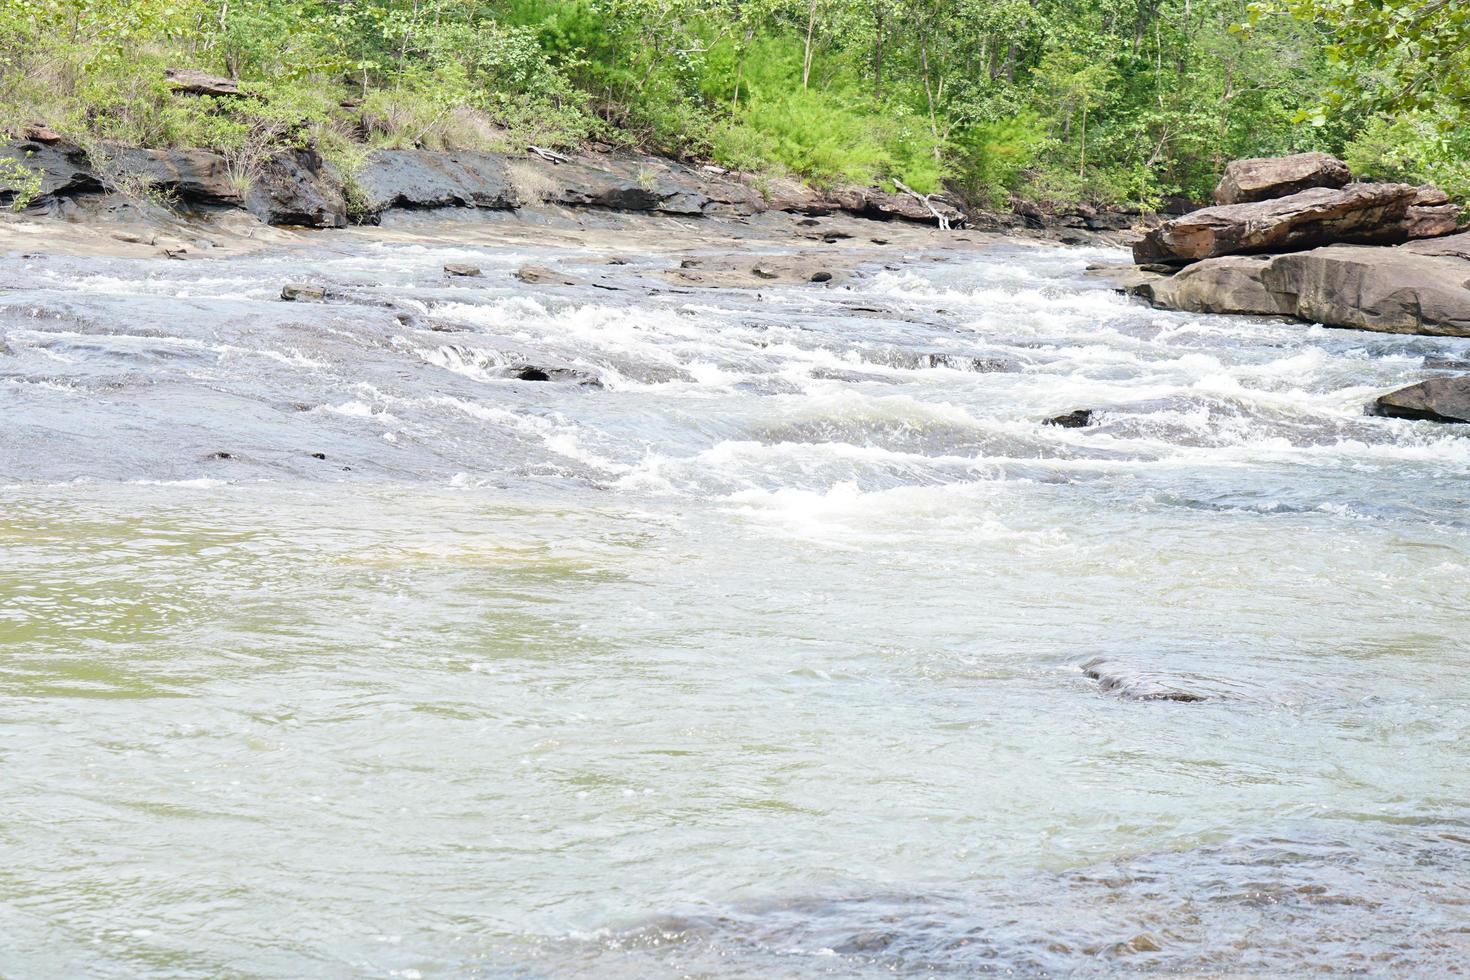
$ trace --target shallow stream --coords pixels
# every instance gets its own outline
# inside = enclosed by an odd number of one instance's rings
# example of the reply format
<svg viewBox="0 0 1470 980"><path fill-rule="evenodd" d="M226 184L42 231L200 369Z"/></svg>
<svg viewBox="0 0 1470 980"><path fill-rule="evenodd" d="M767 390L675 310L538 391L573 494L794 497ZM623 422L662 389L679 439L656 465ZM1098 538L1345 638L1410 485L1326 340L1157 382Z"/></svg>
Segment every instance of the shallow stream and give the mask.
<svg viewBox="0 0 1470 980"><path fill-rule="evenodd" d="M1280 322L1150 311L1083 274L1121 252L1015 245L867 249L846 284L682 290L661 276L680 256L629 244L621 250L374 241L359 235L212 262L9 255L0 263L0 975L8 977L676 977L1091 975L1125 972L1447 974L1470 958L1470 428L1365 417L1371 395L1470 359L1470 341L1376 335ZM511 275L527 261L568 269L587 285L530 287ZM282 282L329 282L329 303L281 303ZM1085 429L1040 424L1079 407L1096 411ZM479 264L484 278L445 279L444 262Z"/></svg>

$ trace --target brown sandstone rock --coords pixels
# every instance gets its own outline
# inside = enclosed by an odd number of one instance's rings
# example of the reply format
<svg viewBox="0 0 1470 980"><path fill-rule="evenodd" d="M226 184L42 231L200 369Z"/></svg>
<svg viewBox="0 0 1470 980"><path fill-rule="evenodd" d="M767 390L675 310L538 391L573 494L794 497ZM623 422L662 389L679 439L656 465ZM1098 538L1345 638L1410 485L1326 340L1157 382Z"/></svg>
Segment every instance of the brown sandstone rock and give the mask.
<svg viewBox="0 0 1470 980"><path fill-rule="evenodd" d="M1139 284L1131 290L1161 308L1198 312L1293 316L1326 325L1394 333L1417 333L1446 336L1470 336L1470 262L1459 253L1470 253L1470 233L1439 240L1446 243L1437 255L1417 250L1429 242L1394 248L1339 245L1277 256L1232 256L1210 259L1191 266L1172 277Z"/></svg>
<svg viewBox="0 0 1470 980"><path fill-rule="evenodd" d="M1452 234L1458 230L1460 210L1458 206L1451 204L1444 204L1436 206L1412 206L1407 209L1405 219L1405 231L1407 239L1418 239L1433 238Z"/></svg>
<svg viewBox="0 0 1470 980"><path fill-rule="evenodd" d="M165 72L165 78L174 92L188 95L222 97L237 97L241 95L237 83L233 80L213 75L194 69L185 69L167 68Z"/></svg>
<svg viewBox="0 0 1470 980"><path fill-rule="evenodd" d="M1431 256L1452 257L1470 261L1470 231L1433 240L1412 242L1402 247L1403 252Z"/></svg>
<svg viewBox="0 0 1470 980"><path fill-rule="evenodd" d="M1418 194L1413 202L1413 206L1438 206L1450 203L1450 199L1447 193L1440 189L1431 185L1423 185L1418 188Z"/></svg>
<svg viewBox="0 0 1470 980"><path fill-rule="evenodd" d="M1189 262L1225 255L1300 250L1341 242L1389 244L1406 240L1405 218L1419 188L1400 184L1357 184L1338 189L1312 188L1287 197L1261 202L1210 207L1177 218L1150 232L1132 248L1138 264L1158 261Z"/></svg>
<svg viewBox="0 0 1470 980"><path fill-rule="evenodd" d="M42 123L30 123L21 128L21 138L43 144L54 144L62 142L63 137L58 133Z"/></svg>
<svg viewBox="0 0 1470 980"><path fill-rule="evenodd" d="M531 285L547 285L570 286L580 285L582 280L543 265L532 264L521 267L514 274L515 278L524 283Z"/></svg>
<svg viewBox="0 0 1470 980"><path fill-rule="evenodd" d="M1296 315L1295 299L1274 294L1264 283L1264 275L1272 260L1272 256L1224 256L1193 264L1172 277L1124 284L1128 291L1164 309L1202 313L1229 313L1259 315Z"/></svg>
<svg viewBox="0 0 1470 980"><path fill-rule="evenodd" d="M1257 158L1238 160L1230 163L1214 193L1215 204L1224 205L1256 202L1288 196L1310 188L1341 188L1351 181L1350 169L1341 161L1324 153L1312 152L1277 158Z"/></svg>

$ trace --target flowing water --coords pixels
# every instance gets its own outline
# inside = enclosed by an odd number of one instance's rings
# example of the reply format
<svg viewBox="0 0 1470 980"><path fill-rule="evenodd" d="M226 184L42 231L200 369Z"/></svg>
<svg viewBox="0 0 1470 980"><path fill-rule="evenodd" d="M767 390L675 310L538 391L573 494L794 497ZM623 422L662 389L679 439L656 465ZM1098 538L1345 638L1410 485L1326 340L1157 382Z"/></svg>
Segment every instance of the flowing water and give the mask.
<svg viewBox="0 0 1470 980"><path fill-rule="evenodd" d="M1120 252L1013 245L869 249L845 285L676 290L661 275L678 253L605 248L390 241L342 235L215 262L9 255L0 275L0 975L8 977L738 977L1117 973L1446 975L1470 961L1470 438L1465 428L1364 417L1370 395L1470 357L1470 342L1326 330L1288 322L1152 312L1082 274ZM528 260L568 269L596 285L526 287L510 273ZM282 281L329 281L337 298L319 305L278 301ZM1043 427L1043 418L1095 408L1088 428ZM484 278L445 280L446 260L480 264Z"/></svg>

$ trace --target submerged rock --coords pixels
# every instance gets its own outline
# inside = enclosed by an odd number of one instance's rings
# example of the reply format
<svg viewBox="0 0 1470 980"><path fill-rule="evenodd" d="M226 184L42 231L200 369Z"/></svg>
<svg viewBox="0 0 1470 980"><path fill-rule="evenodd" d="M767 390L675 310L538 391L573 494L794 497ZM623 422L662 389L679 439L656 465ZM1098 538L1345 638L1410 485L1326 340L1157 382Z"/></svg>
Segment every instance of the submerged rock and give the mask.
<svg viewBox="0 0 1470 980"><path fill-rule="evenodd" d="M1325 153L1309 152L1285 157L1238 159L1228 165L1214 193L1214 203L1221 205L1249 203L1288 196L1310 188L1342 188L1351 181L1351 172L1345 163Z"/></svg>
<svg viewBox="0 0 1470 980"><path fill-rule="evenodd" d="M1149 233L1132 248L1136 263L1160 262L1186 263L1231 254L1303 250L1335 243L1392 244L1408 240L1406 219L1409 208L1419 195L1419 188L1402 184L1357 184L1338 189L1312 188L1289 196L1255 203L1225 205L1202 209L1168 222Z"/></svg>
<svg viewBox="0 0 1470 980"><path fill-rule="evenodd" d="M524 266L516 271L515 278L524 283L532 285L550 285L573 286L581 284L581 280L546 266L533 264Z"/></svg>
<svg viewBox="0 0 1470 980"><path fill-rule="evenodd" d="M319 301L325 299L326 288L318 285L301 283L289 283L282 287L281 299L287 301Z"/></svg>
<svg viewBox="0 0 1470 980"><path fill-rule="evenodd" d="M1208 695L1184 690L1129 665L1115 662L1099 657L1083 663L1080 668L1088 678L1098 681L1100 691L1112 693L1129 700L1152 701L1164 700L1188 703L1208 701Z"/></svg>
<svg viewBox="0 0 1470 980"><path fill-rule="evenodd" d="M1000 373L1017 371L1020 367L1016 362L999 357L987 357L941 352L919 352L898 348L890 348L863 354L863 360L869 363L907 370L944 369L976 373Z"/></svg>
<svg viewBox="0 0 1470 980"><path fill-rule="evenodd" d="M1081 409L1047 419L1042 424L1048 426L1053 426L1067 428L1079 428L1088 426L1092 422L1093 410L1085 409Z"/></svg>
<svg viewBox="0 0 1470 980"><path fill-rule="evenodd" d="M570 368L560 367L544 367L528 364L513 365L509 370L509 375L517 380L539 382L569 382L585 387L602 387L602 382L596 376Z"/></svg>
<svg viewBox="0 0 1470 980"><path fill-rule="evenodd" d="M1452 377L1434 378L1381 396L1368 405L1369 414L1393 418L1451 423L1470 423L1470 374Z"/></svg>
<svg viewBox="0 0 1470 980"><path fill-rule="evenodd" d="M767 284L813 284L831 286L839 285L847 280L849 272L834 266L832 255L800 252L786 255L774 254L761 256L758 264L752 265L749 256L734 255L683 259L677 269L666 270L661 274L674 283L714 287L739 288L755 288Z"/></svg>

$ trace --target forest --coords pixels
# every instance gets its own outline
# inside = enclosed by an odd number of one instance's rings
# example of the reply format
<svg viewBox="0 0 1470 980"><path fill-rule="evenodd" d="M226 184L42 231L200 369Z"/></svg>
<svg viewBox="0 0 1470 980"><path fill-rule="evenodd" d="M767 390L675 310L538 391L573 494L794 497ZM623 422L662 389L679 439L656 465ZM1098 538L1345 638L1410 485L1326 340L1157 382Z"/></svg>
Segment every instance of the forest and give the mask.
<svg viewBox="0 0 1470 980"><path fill-rule="evenodd" d="M252 164L283 145L313 145L348 175L376 146L499 150L601 143L711 162L761 175L790 174L818 184L902 182L923 192L943 191L974 205L1088 202L1151 209L1176 196L1202 200L1228 159L1314 149L1339 153L1366 178L1433 181L1463 200L1470 187L1470 4L1456 0L654 0L6 0L0 11L0 127L15 135L38 123L99 154L110 144L211 147L228 157L247 181ZM244 98L172 98L163 71L182 66L237 79Z"/></svg>

